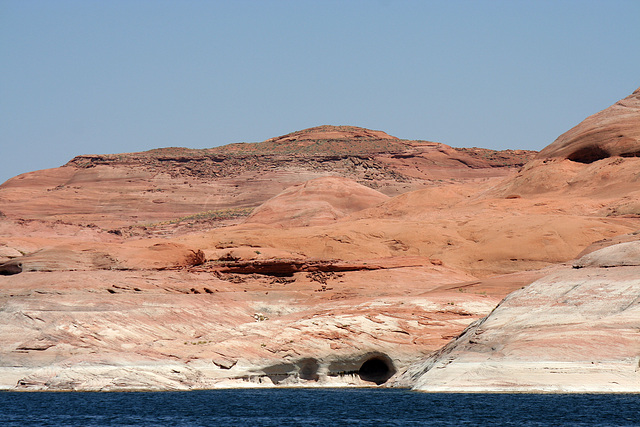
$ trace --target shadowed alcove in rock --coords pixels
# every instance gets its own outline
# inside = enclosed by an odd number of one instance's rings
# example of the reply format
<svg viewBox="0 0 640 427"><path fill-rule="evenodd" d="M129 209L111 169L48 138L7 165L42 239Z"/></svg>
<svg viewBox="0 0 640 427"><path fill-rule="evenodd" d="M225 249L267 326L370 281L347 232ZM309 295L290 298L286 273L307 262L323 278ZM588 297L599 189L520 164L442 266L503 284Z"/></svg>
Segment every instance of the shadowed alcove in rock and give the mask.
<svg viewBox="0 0 640 427"><path fill-rule="evenodd" d="M358 371L358 375L363 381L372 382L378 385L385 383L388 380L397 372L390 358L385 355L381 354L373 357L369 358L363 363Z"/></svg>

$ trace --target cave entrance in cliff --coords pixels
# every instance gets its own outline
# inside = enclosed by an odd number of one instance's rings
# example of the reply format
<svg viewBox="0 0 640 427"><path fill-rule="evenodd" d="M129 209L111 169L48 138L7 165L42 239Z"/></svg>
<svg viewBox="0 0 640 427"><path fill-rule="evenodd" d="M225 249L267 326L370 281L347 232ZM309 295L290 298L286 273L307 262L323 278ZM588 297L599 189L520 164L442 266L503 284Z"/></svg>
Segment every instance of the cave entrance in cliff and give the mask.
<svg viewBox="0 0 640 427"><path fill-rule="evenodd" d="M299 365L299 377L304 380L313 381L318 381L319 377L318 373L319 365L318 360L311 358L300 360Z"/></svg>
<svg viewBox="0 0 640 427"><path fill-rule="evenodd" d="M378 355L368 359L363 363L358 371L358 375L363 381L372 382L378 385L382 384L389 380L396 372L396 370L390 358L385 355Z"/></svg>
<svg viewBox="0 0 640 427"><path fill-rule="evenodd" d="M591 146L587 147L583 147L568 155L567 159L572 161L581 163L588 164L610 157L610 153L598 146Z"/></svg>

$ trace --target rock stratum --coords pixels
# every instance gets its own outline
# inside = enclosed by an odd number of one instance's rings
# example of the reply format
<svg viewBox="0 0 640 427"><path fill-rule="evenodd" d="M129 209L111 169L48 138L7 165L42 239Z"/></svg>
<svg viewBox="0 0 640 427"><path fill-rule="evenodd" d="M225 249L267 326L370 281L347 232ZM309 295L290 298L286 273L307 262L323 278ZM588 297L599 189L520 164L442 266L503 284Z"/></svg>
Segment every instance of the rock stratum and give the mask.
<svg viewBox="0 0 640 427"><path fill-rule="evenodd" d="M383 132L348 126L321 126L255 143L232 144L210 149L164 148L141 153L78 156L62 167L19 175L0 186L0 388L23 390L156 390L231 387L316 386L407 386L421 390L600 391L639 391L640 328L638 266L640 163L627 139L591 139L593 123L606 123L607 132L632 136L640 123L626 116L633 107L633 95L576 127L539 153L517 150L460 149L433 142L400 140ZM590 162L570 154L595 144L608 154ZM616 140L627 147L616 151Z"/></svg>
<svg viewBox="0 0 640 427"><path fill-rule="evenodd" d="M422 391L571 392L637 392L640 381L640 264L637 253L640 247L640 240L632 243L623 243L599 250L578 260L573 269L560 269L511 294L496 307L489 316L473 324L459 337L427 360L411 367L401 380ZM635 253L635 260L629 260L630 251Z"/></svg>

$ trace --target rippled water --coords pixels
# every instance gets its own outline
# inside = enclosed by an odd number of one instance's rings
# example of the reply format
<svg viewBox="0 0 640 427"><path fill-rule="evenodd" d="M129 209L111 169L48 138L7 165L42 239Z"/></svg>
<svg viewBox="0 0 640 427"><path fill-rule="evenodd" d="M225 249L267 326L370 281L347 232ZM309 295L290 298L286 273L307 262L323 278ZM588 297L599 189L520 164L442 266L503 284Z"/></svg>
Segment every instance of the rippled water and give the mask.
<svg viewBox="0 0 640 427"><path fill-rule="evenodd" d="M180 392L114 392L108 393L82 392L36 392L0 392L0 426L40 425L45 426L79 425L84 426L125 425L163 426L324 426L329 425L384 426L440 425L445 426L473 425L540 426L572 425L577 426L640 426L640 394L601 395L595 394L569 395L537 394L428 394L400 390L378 389L245 389Z"/></svg>

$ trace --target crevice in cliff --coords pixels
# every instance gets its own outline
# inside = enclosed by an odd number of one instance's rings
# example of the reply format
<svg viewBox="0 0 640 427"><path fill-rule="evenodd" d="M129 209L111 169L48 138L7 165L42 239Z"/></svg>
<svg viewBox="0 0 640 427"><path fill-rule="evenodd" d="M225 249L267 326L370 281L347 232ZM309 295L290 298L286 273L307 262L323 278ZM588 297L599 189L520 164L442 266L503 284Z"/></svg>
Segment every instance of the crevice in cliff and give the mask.
<svg viewBox="0 0 640 427"><path fill-rule="evenodd" d="M367 271L398 268L415 267L421 267L433 265L439 265L435 259L412 257L407 260L390 262L384 259L373 261L308 260L283 259L263 260L239 260L225 259L211 260L199 265L189 267L192 272L212 272L238 274L258 274L277 277L291 277L294 273L305 272L317 275L356 271ZM318 277L308 277L316 282Z"/></svg>

